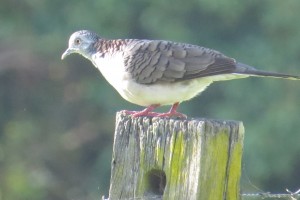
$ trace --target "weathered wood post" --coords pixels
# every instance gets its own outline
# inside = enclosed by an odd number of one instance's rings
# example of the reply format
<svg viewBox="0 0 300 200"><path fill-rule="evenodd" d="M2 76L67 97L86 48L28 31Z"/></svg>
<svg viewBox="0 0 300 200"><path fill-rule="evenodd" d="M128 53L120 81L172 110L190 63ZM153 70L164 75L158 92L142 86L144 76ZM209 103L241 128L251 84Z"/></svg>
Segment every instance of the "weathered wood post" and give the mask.
<svg viewBox="0 0 300 200"><path fill-rule="evenodd" d="M239 183L241 172L241 161L243 146L244 129L242 122L201 119L180 120L174 119L141 117L139 118L133 118L120 112L117 115L112 161L112 170L109 196L109 200L128 199L153 199L176 200L236 200L240 199Z"/></svg>

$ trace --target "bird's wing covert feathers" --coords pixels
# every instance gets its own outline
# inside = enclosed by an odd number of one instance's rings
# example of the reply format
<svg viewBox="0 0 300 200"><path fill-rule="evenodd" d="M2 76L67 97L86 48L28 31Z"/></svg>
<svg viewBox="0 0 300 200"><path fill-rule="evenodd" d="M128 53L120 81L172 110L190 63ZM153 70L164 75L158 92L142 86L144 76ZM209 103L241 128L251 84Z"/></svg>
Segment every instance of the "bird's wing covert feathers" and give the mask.
<svg viewBox="0 0 300 200"><path fill-rule="evenodd" d="M193 45L183 44L166 41L155 41L143 40L133 42L124 52L126 70L135 81L142 84L152 84L158 82L173 82L182 81L190 79L215 75L229 73L234 71L236 67L236 63L234 59L225 56L219 52L206 48Z"/></svg>

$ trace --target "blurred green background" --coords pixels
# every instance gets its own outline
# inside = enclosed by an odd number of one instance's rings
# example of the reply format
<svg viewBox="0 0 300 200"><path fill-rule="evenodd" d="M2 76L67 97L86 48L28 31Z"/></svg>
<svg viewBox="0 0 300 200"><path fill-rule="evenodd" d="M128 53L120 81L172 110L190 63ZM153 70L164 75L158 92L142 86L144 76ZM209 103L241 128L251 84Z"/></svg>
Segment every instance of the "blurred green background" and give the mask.
<svg viewBox="0 0 300 200"><path fill-rule="evenodd" d="M67 200L99 199L103 195L108 195L115 115L116 111L124 109L138 110L142 109L123 100L115 90L108 84L90 62L79 56L72 55L62 62L60 59L62 52L66 49L69 36L72 32L82 29L90 29L107 38L140 38L169 40L200 45L218 50L245 63L262 69L300 75L300 0L254 0L250 1L226 0L181 1L177 0L88 0L84 1L36 0L1 0L0 6L0 200L38 200ZM250 78L212 84L201 96L182 104L180 110L192 117L201 117L223 119L234 119L243 121L246 129L243 165L242 192L284 192L286 187L293 191L300 188L300 82L275 79ZM165 111L170 108L164 108L160 111Z"/></svg>

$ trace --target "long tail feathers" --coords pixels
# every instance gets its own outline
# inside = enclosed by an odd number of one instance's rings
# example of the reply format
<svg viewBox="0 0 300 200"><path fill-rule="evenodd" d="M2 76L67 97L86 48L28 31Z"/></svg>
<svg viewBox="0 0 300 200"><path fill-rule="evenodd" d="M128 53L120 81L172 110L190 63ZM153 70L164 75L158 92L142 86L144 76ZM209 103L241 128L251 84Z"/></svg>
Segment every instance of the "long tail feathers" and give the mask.
<svg viewBox="0 0 300 200"><path fill-rule="evenodd" d="M271 72L258 70L253 67L247 65L242 63L237 63L237 68L235 72L237 74L243 74L253 76L269 77L276 78L280 78L292 80L300 80L300 76L284 74L282 73Z"/></svg>

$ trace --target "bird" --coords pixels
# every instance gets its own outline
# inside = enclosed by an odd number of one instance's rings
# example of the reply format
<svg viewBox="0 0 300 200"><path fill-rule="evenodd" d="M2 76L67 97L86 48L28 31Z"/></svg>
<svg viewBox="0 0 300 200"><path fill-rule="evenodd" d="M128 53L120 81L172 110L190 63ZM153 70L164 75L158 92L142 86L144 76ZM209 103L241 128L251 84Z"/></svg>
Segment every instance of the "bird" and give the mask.
<svg viewBox="0 0 300 200"><path fill-rule="evenodd" d="M294 80L300 80L300 76L286 74L259 70L254 67L238 62L233 58L229 57L218 51L197 45L161 40L133 39L106 39L101 37L93 31L85 30L81 30L73 33L69 38L68 47L62 55L61 60L65 59L69 54L77 53L81 55L92 62L95 67L101 72L103 76L117 91L124 99L134 104L146 107L143 111L134 111L124 110L125 113L135 117L145 116L160 117L172 117L187 118L186 115L177 111L179 104L185 101L189 100L203 92L210 84L216 81L222 81L250 77L267 77L280 78ZM158 106L172 105L169 111L164 113L153 112Z"/></svg>

